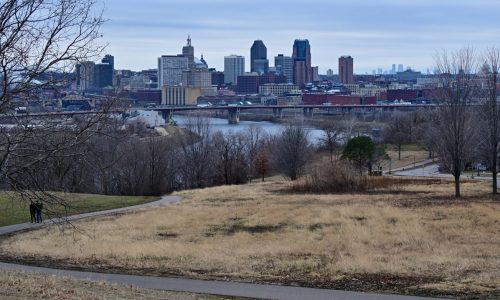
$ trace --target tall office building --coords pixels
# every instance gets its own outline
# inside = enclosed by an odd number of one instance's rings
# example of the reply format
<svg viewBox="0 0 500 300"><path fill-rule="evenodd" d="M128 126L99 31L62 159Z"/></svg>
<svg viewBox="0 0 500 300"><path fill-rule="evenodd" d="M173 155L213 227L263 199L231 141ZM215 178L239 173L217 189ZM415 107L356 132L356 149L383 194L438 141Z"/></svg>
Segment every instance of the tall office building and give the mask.
<svg viewBox="0 0 500 300"><path fill-rule="evenodd" d="M230 84L236 85L238 76L239 76L243 75L245 70L244 62L244 57L242 56L235 55L231 55L229 56L225 56L224 59L224 83L226 84Z"/></svg>
<svg viewBox="0 0 500 300"><path fill-rule="evenodd" d="M404 72L404 68L403 64L399 64L398 67L398 72Z"/></svg>
<svg viewBox="0 0 500 300"><path fill-rule="evenodd" d="M332 69L328 69L326 73L326 74L328 77L332 77L333 75L333 70Z"/></svg>
<svg viewBox="0 0 500 300"><path fill-rule="evenodd" d="M114 63L114 57L108 54L102 59L100 64L96 64L94 68L95 86L97 88L113 87Z"/></svg>
<svg viewBox="0 0 500 300"><path fill-rule="evenodd" d="M316 82L320 81L319 74L319 67L317 66L313 67L312 68L312 82Z"/></svg>
<svg viewBox="0 0 500 300"><path fill-rule="evenodd" d="M297 39L294 43L293 48L293 53L292 57L293 61L293 73L294 83L301 88L305 86L306 83L312 82L312 75L311 60L310 45L308 39L302 40Z"/></svg>
<svg viewBox="0 0 500 300"><path fill-rule="evenodd" d="M189 59L183 55L162 55L158 60L158 88L160 88L164 85L171 85L169 86L180 85L182 82L183 72L189 70Z"/></svg>
<svg viewBox="0 0 500 300"><path fill-rule="evenodd" d="M339 59L339 65L338 63L339 71L339 79L341 83L346 84L352 84L353 82L353 58L350 56L341 56Z"/></svg>
<svg viewBox="0 0 500 300"><path fill-rule="evenodd" d="M194 56L194 48L191 44L191 39L189 35L188 35L186 47L185 45L182 49L182 55L187 58L188 58L188 63L189 69L193 68L195 67Z"/></svg>
<svg viewBox="0 0 500 300"><path fill-rule="evenodd" d="M112 67L114 71L114 56L108 54L107 53L101 61L103 64L107 64L112 66Z"/></svg>
<svg viewBox="0 0 500 300"><path fill-rule="evenodd" d="M111 87L113 86L113 70L112 65L106 64L96 64L94 67L94 77L95 75L94 83L96 88L100 88Z"/></svg>
<svg viewBox="0 0 500 300"><path fill-rule="evenodd" d="M212 86L212 72L207 69L208 68L197 68L187 71L183 71L182 85L186 86L201 87L205 87Z"/></svg>
<svg viewBox="0 0 500 300"><path fill-rule="evenodd" d="M261 74L264 73L268 72L269 66L269 62L267 58L267 49L262 40L255 40L251 48L250 55L251 72L256 72Z"/></svg>
<svg viewBox="0 0 500 300"><path fill-rule="evenodd" d="M284 75L287 79L287 83L293 83L293 60L292 58L288 56L284 56L283 54L278 54L275 58L274 64L276 69L276 72L280 75Z"/></svg>
<svg viewBox="0 0 500 300"><path fill-rule="evenodd" d="M392 64L391 74L396 74L396 64Z"/></svg>
<svg viewBox="0 0 500 300"><path fill-rule="evenodd" d="M93 89L95 86L95 63L90 61L85 61L87 62L82 62L77 68L79 75L77 79L79 84L78 85L80 90L84 91L86 90Z"/></svg>

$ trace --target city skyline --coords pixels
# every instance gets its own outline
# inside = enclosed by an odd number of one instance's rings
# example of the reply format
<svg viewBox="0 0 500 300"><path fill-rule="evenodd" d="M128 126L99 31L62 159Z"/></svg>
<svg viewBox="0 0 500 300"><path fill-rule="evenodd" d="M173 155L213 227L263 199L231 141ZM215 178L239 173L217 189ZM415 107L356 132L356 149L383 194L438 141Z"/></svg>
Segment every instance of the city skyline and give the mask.
<svg viewBox="0 0 500 300"><path fill-rule="evenodd" d="M198 58L203 53L208 65L222 71L225 56L232 54L243 55L247 61L246 71L250 71L249 50L254 40L263 40L268 49L268 57L273 57L280 53L291 56L294 39L309 39L311 46L314 66L319 66L321 74L328 69L337 70L337 57L349 54L356 59L355 73L371 73L374 68L390 69L392 64L403 64L423 71L432 67L434 53L443 49L452 50L471 45L479 49L500 44L500 22L495 14L500 8L499 1L442 1L438 4L428 0L410 1L383 0L376 3L369 1L359 1L355 3L320 1L308 7L297 1L274 1L270 3L259 0L241 3L236 3L220 0L213 1L209 4L199 0L184 1L172 0L168 1L146 0L139 3L107 0L105 4L105 17L110 20L102 27L103 41L109 44L106 52L115 55L117 68L137 70L154 68L157 56L178 53L187 36L191 34Z"/></svg>

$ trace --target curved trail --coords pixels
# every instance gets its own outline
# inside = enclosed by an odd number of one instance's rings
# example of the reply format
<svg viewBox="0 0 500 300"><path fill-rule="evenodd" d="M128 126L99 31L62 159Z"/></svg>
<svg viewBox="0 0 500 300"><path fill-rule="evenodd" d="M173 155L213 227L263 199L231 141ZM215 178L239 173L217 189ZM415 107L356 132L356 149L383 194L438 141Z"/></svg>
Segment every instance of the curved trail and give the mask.
<svg viewBox="0 0 500 300"><path fill-rule="evenodd" d="M335 300L407 300L430 299L419 297L379 294L321 289L262 284L243 283L222 281L210 281L190 279L131 275L113 274L77 271L38 267L0 262L0 269L15 270L45 274L63 276L79 279L110 282L108 283L131 285L143 288L217 295L266 299L300 300L304 299ZM97 212L88 213L70 216L66 218L51 219L40 224L26 223L0 227L0 235L12 234L18 232L33 229L67 220L72 221L90 217L111 215L138 209L173 204L178 202L182 199L177 196L163 196L160 200L139 205Z"/></svg>
<svg viewBox="0 0 500 300"><path fill-rule="evenodd" d="M138 205L131 206L125 207L102 211L93 212L75 215L70 216L62 218L56 218L43 221L43 223L24 223L0 227L0 235L4 235L14 233L21 231L38 228L47 225L60 223L66 221L73 221L91 217L111 215L144 208L156 207L159 206L173 204L179 202L182 198L178 196L162 196L159 200Z"/></svg>

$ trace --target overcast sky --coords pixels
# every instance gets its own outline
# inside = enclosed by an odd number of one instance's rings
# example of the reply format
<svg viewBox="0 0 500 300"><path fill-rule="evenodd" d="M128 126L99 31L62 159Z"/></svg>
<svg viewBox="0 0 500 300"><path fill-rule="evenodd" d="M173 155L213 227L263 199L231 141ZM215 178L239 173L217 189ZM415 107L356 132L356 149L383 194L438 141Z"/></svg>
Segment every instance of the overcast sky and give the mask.
<svg viewBox="0 0 500 300"><path fill-rule="evenodd" d="M355 73L366 73L378 68L389 69L392 64L403 64L425 72L428 68L432 68L434 53L444 49L452 50L465 46L473 46L478 49L500 45L500 0L325 0L308 1L300 0L255 0L251 1L227 0L103 0L105 4L105 17L109 20L102 29L105 42L110 43L106 51L115 56L115 65L117 69L141 70L156 67L158 56L178 54L186 43L187 34L191 35L196 57L200 57L202 53L209 66L223 70L223 56L234 54L246 56L245 67L249 69L250 47L255 39L263 40L268 50L270 65L274 65L274 56L280 53L291 55L294 38L308 38L311 44L312 64L319 67L321 74L330 68L337 72L337 58L342 55L353 55Z"/></svg>

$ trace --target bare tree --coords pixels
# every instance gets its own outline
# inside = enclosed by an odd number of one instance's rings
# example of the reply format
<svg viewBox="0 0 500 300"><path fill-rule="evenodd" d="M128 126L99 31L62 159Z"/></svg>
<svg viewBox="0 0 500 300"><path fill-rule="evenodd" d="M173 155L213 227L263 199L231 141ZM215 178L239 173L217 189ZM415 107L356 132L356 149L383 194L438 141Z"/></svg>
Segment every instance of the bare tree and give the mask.
<svg viewBox="0 0 500 300"><path fill-rule="evenodd" d="M224 134L219 131L214 134L212 138L213 150L213 157L215 170L216 180L215 184L220 183L228 185L229 184L239 184L247 182L249 166L247 162L247 157L248 153L245 153L245 139L243 135L230 132ZM217 176L222 179L223 180L218 180Z"/></svg>
<svg viewBox="0 0 500 300"><path fill-rule="evenodd" d="M13 102L34 101L42 88L58 89L68 84L74 77L73 72L77 63L95 58L104 49L97 42L101 35L99 31L103 22L102 11L95 0L41 0L33 1L5 0L0 3L0 118L13 124L14 128L2 130L0 144L0 181L3 187L19 192L22 199L41 200L47 203L64 203L64 199L60 199L45 191L51 186L40 175L39 169L43 170L51 164L58 164L60 180L58 184L63 184L63 178L70 174L70 164L77 164L82 145L91 139L102 128L100 124L107 118L105 114L97 114L86 117L69 125L62 125L55 120L46 119L42 121L23 116L17 116L12 112Z"/></svg>
<svg viewBox="0 0 500 300"><path fill-rule="evenodd" d="M258 152L253 161L253 167L258 174L260 175L263 182L265 181L265 175L269 172L270 168L269 163L269 154L267 150L263 149L259 152Z"/></svg>
<svg viewBox="0 0 500 300"><path fill-rule="evenodd" d="M249 167L250 166L261 149L268 139L268 135L260 126L252 125L249 128L243 132L243 137L245 145L245 149L248 162Z"/></svg>
<svg viewBox="0 0 500 300"><path fill-rule="evenodd" d="M202 115L197 114L189 115L186 125L186 128L190 133L178 136L178 141L180 148L180 158L182 161L183 166L180 171L182 177L182 181L185 187L190 188L199 188L211 185L211 176L213 164L213 148L211 144L211 136L210 123L208 119Z"/></svg>
<svg viewBox="0 0 500 300"><path fill-rule="evenodd" d="M333 162L334 155L335 151L339 150L340 144L344 138L346 130L337 122L332 121L322 127L323 134L319 140L321 146L329 151L330 158L330 162Z"/></svg>
<svg viewBox="0 0 500 300"><path fill-rule="evenodd" d="M76 63L94 58L104 49L97 42L101 35L99 31L104 20L95 0L45 0L31 1L7 0L0 3L0 112L5 113L12 101L19 97L26 98L32 97L37 90L43 87L53 87L69 80L70 76L56 77L50 77L39 80L41 76L49 72L55 72L68 75L72 73Z"/></svg>
<svg viewBox="0 0 500 300"><path fill-rule="evenodd" d="M477 87L475 79L476 69L476 58L473 49L469 48L464 48L450 54L443 52L436 56L436 68L439 74L439 79L441 87L439 96L442 100L442 104L437 113L434 119L433 139L438 153L445 168L454 176L455 184L455 197L460 197L460 177L466 165L470 161L475 143L475 127L472 119L471 102Z"/></svg>
<svg viewBox="0 0 500 300"><path fill-rule="evenodd" d="M276 169L281 171L292 180L295 180L303 174L305 165L310 158L311 152L307 131L301 125L291 124L277 137L273 151L273 158Z"/></svg>
<svg viewBox="0 0 500 300"><path fill-rule="evenodd" d="M498 157L500 153L500 110L497 103L498 92L497 88L498 82L499 84L498 74L500 70L500 50L494 47L487 50L487 51L482 59L483 65L480 73L483 85L483 89L482 89L484 97L483 106L485 107L481 110L483 117L484 125L486 133L483 142L483 146L486 152L486 156L492 172L492 193L497 194Z"/></svg>
<svg viewBox="0 0 500 300"><path fill-rule="evenodd" d="M412 120L411 115L400 112L395 112L391 117L384 130L384 134L383 134L385 142L393 144L398 152L398 160L401 160L401 154L402 146L405 144L411 143L412 139Z"/></svg>

